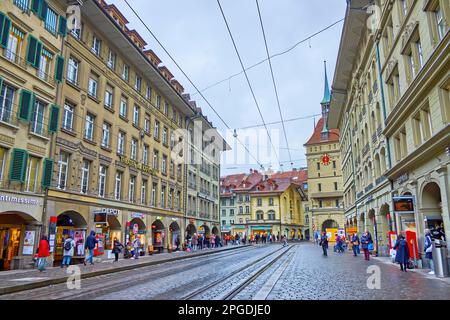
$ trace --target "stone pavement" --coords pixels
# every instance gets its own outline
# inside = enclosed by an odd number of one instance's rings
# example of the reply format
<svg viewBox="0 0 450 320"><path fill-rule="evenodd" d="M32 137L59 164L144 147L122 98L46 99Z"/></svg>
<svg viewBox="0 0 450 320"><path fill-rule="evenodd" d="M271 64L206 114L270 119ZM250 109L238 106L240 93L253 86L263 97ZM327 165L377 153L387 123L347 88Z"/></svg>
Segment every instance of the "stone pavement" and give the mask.
<svg viewBox="0 0 450 320"><path fill-rule="evenodd" d="M86 278L143 267L149 266L157 264L200 256L244 247L243 245L235 246L230 245L221 248L207 249L195 252L190 252L180 251L169 253L163 253L143 256L138 259L121 259L117 262L110 260L104 260L93 265L89 265L77 264L81 269L81 278ZM66 268L56 267L47 267L45 271L41 273L38 269L15 270L0 272L0 295L26 290L52 285L65 282L69 276Z"/></svg>

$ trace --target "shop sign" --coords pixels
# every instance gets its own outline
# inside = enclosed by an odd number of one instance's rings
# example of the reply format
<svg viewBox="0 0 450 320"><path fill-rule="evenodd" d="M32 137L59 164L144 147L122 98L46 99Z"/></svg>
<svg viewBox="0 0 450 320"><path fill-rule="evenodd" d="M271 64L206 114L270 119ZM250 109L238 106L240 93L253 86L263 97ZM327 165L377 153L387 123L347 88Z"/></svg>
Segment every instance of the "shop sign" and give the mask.
<svg viewBox="0 0 450 320"><path fill-rule="evenodd" d="M36 200L31 198L21 197L12 196L1 194L0 195L0 202L6 202L19 204L34 205L39 205L39 202Z"/></svg>
<svg viewBox="0 0 450 320"><path fill-rule="evenodd" d="M128 159L128 158L124 156L120 156L120 162L121 162L129 167L136 168L136 169L146 173L151 174L153 173L153 169L149 166L145 165L134 160Z"/></svg>
<svg viewBox="0 0 450 320"><path fill-rule="evenodd" d="M141 219L142 221L145 217L146 216L142 213L135 212L131 213L131 217L132 219L137 218Z"/></svg>
<svg viewBox="0 0 450 320"><path fill-rule="evenodd" d="M57 218L56 216L52 216L51 218L50 216L49 233L49 238L50 252L53 253L55 248L56 230L57 222Z"/></svg>
<svg viewBox="0 0 450 320"><path fill-rule="evenodd" d="M120 214L120 210L111 208L102 208L99 210L94 210L93 213L106 213L108 215L114 215L116 218Z"/></svg>
<svg viewBox="0 0 450 320"><path fill-rule="evenodd" d="M412 196L400 196L396 197L393 197L394 209L395 212L402 214L414 213L414 197Z"/></svg>

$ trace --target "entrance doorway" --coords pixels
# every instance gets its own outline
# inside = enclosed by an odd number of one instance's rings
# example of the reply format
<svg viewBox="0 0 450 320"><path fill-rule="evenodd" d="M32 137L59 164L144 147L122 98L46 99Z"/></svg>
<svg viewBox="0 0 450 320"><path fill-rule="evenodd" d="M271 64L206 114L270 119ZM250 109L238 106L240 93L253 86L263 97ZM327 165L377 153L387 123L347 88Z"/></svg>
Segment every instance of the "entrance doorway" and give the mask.
<svg viewBox="0 0 450 320"><path fill-rule="evenodd" d="M171 239L172 247L174 250L181 245L180 227L176 221L173 221L169 227L169 239ZM178 241L179 245L177 247L177 243Z"/></svg>
<svg viewBox="0 0 450 320"><path fill-rule="evenodd" d="M157 249L159 253L162 253L164 249L165 237L165 226L159 219L154 221L151 227L152 231L153 247Z"/></svg>
<svg viewBox="0 0 450 320"><path fill-rule="evenodd" d="M441 194L441 190L438 184L434 182L426 184L422 192L421 206L422 206L420 210L425 220L426 217L426 226L431 232L433 238L438 239L444 239L445 230L442 215L442 209L441 205L442 201Z"/></svg>
<svg viewBox="0 0 450 320"><path fill-rule="evenodd" d="M80 213L73 211L69 211L61 214L57 217L56 238L55 247L54 261L56 265L62 261L63 253L63 244L66 236L70 236L75 242L75 247L73 259L80 259L84 258L84 247L85 243L87 226L87 222Z"/></svg>

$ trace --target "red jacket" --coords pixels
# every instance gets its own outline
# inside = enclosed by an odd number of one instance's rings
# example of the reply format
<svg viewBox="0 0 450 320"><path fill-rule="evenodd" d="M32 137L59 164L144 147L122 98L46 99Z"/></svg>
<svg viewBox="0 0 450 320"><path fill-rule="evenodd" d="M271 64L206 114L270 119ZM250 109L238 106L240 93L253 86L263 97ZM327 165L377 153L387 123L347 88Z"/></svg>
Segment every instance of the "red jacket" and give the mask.
<svg viewBox="0 0 450 320"><path fill-rule="evenodd" d="M50 256L50 251L49 244L47 240L41 240L39 244L38 253L37 255L39 258L46 257Z"/></svg>

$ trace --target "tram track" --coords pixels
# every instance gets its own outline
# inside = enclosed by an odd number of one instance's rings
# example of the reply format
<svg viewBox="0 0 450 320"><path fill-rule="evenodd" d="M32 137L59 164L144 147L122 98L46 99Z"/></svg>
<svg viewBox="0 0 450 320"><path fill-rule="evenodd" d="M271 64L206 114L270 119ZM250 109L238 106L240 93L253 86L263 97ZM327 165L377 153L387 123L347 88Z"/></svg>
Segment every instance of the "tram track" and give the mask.
<svg viewBox="0 0 450 320"><path fill-rule="evenodd" d="M238 282L239 283L218 297L212 298L215 300L230 300L237 296L240 293L263 274L277 263L281 257L285 256L289 252L297 245L291 245L286 249L283 247L276 251L257 259L234 271L229 273L226 275L201 288L181 298L183 300L195 300L210 291L214 291L214 289L225 283L230 282L237 276L258 264L263 262L272 256L275 255L269 262L256 270L256 272L251 272L249 277Z"/></svg>
<svg viewBox="0 0 450 320"><path fill-rule="evenodd" d="M202 256L195 256L180 260L164 262L150 266L140 267L133 269L82 279L82 293L77 290L68 290L66 283L62 283L34 289L26 290L1 296L0 299L21 299L21 296L26 296L26 300L53 299L71 300L76 299L85 299L90 298L131 287L151 280L157 277L164 277L175 273L184 271L188 268L192 268L198 266L200 262L205 264L222 259L252 251L262 247L243 247L227 252L217 252ZM161 265L169 264L168 268L161 270ZM137 269L140 274L135 274Z"/></svg>

